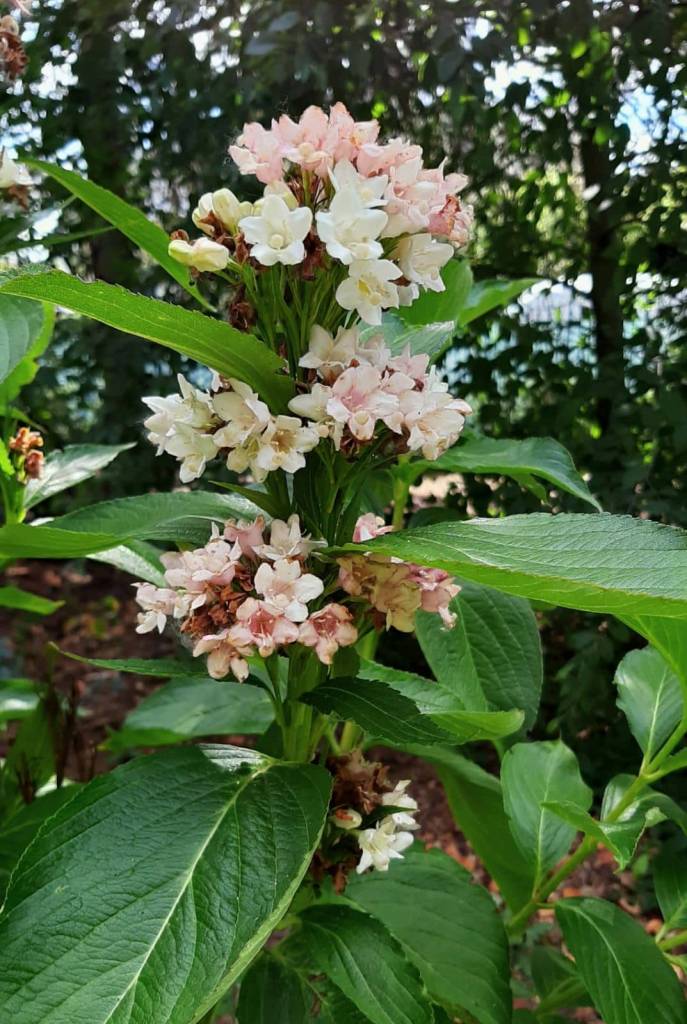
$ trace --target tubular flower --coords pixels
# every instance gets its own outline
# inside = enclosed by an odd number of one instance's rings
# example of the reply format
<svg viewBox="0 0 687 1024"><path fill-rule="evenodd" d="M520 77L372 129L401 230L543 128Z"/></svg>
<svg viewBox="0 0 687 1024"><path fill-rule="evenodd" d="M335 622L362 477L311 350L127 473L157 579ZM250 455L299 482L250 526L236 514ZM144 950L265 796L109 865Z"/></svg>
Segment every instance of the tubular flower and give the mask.
<svg viewBox="0 0 687 1024"><path fill-rule="evenodd" d="M214 272L224 270L229 262L229 251L223 246L208 238L199 238L192 244L182 239L173 239L169 244L168 249L169 255L179 262L200 272Z"/></svg>
<svg viewBox="0 0 687 1024"><path fill-rule="evenodd" d="M391 816L384 819L374 827L360 831L357 836L359 846L362 852L356 871L359 875L371 867L380 871L387 871L392 859L402 859L402 854L414 841L413 833L406 831L397 831Z"/></svg>
<svg viewBox="0 0 687 1024"><path fill-rule="evenodd" d="M392 283L400 277L399 268L388 259L364 259L351 262L349 268L349 277L340 284L336 292L336 300L344 309L357 311L362 320L372 325L380 325L383 309L396 308L400 305L397 286Z"/></svg>
<svg viewBox="0 0 687 1024"><path fill-rule="evenodd" d="M317 657L324 664L331 664L334 656L339 648L355 644L358 638L358 632L354 624L352 613L341 604L327 604L321 611L313 612L300 628L299 640L305 646L314 648Z"/></svg>
<svg viewBox="0 0 687 1024"><path fill-rule="evenodd" d="M267 195L261 203L259 215L245 217L240 221L239 226L246 240L251 246L251 256L265 266L272 266L277 262L287 266L301 263L305 256L304 239L310 230L312 222L312 211L305 206L291 210L284 199L277 195Z"/></svg>

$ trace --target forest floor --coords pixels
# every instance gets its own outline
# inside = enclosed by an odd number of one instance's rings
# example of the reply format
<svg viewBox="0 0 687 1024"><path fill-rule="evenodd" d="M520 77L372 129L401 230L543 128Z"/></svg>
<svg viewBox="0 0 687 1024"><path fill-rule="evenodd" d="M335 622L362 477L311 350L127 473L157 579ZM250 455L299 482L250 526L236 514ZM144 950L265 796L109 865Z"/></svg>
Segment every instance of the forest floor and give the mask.
<svg viewBox="0 0 687 1024"><path fill-rule="evenodd" d="M99 749L111 730L116 729L142 698L161 685L159 680L97 668L57 655L48 645L54 643L62 650L90 658L161 657L172 653L172 641L154 634L139 635L135 631L136 608L132 589L123 576L107 566L91 562L63 563L34 562L27 566L17 565L6 573L9 582L65 604L49 618L18 616L0 609L0 676L46 680L50 674L56 687L78 711L64 765L66 777L83 781L116 765L111 755ZM419 839L429 847L439 847L469 870L477 881L496 891L483 866L454 822L439 780L428 763L396 751L380 750L377 755L389 765L392 778L412 778L412 792L421 807ZM650 934L660 925L656 910L641 909L641 883L631 871L615 872L613 858L602 849L569 877L560 896L597 896L614 901L639 920ZM546 931L545 941L559 947L562 940L551 911L541 911L534 932ZM577 1010L568 1019L593 1024L602 1024L592 1010ZM524 997L516 1003L524 1007L533 1005ZM0 758L6 753L0 735ZM246 741L243 737L231 737L232 741Z"/></svg>

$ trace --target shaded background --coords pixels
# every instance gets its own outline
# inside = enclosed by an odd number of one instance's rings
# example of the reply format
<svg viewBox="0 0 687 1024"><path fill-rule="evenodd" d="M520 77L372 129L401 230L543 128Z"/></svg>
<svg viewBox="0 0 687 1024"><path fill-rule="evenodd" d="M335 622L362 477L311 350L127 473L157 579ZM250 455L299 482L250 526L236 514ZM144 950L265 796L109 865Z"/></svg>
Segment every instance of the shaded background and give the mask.
<svg viewBox="0 0 687 1024"><path fill-rule="evenodd" d="M250 179L240 181L225 152L246 119L267 121L276 113L343 100L358 118L379 117L385 135L404 134L423 144L429 164L447 157L448 167L468 174L478 229L470 253L476 277L536 275L542 282L502 313L477 321L454 345L445 365L455 388L477 409L473 424L492 437L552 435L568 447L606 509L687 525L686 271L687 113L685 109L687 8L676 0L629 2L435 0L431 3L265 0L205 4L194 0L36 0L23 34L30 63L23 79L0 93L4 143L77 169L141 207L168 229L189 225L189 213L199 193L226 185L250 192ZM49 447L86 440L111 443L141 439L142 395L173 390L182 359L124 338L98 324L63 317L41 373L22 398L29 414L46 427ZM604 730L604 778L635 754L613 705L612 670L632 637L624 628L593 616L548 615L545 631L549 688L543 721L579 748L580 730ZM141 262L125 238L111 232L51 250L73 270L183 303L188 298L153 267ZM174 466L143 442L77 495L80 502L174 484ZM539 504L512 481L471 479L448 499L458 514L535 511ZM74 202L38 230L71 232L101 225L94 214ZM62 203L64 194L44 183L42 206ZM584 744L592 776L597 768L594 742ZM575 510L573 498L559 506Z"/></svg>

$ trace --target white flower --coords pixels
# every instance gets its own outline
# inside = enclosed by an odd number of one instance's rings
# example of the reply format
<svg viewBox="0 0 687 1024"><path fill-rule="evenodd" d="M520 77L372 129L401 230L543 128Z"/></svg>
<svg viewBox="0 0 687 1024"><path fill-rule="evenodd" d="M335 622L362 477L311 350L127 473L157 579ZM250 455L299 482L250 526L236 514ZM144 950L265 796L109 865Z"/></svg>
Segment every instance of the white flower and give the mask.
<svg viewBox="0 0 687 1024"><path fill-rule="evenodd" d="M401 276L398 268L391 260L355 260L349 267L349 277L340 284L336 292L336 300L344 309L351 310L355 309L363 320L372 325L380 325L382 310L393 307L398 307L399 301L398 289L392 282Z"/></svg>
<svg viewBox="0 0 687 1024"><path fill-rule="evenodd" d="M421 450L425 459L434 460L456 442L464 426L465 418L471 411L470 406L462 400L454 398L444 390L446 386L435 380L434 372L427 379L427 383L423 391L409 391L399 397L405 427L409 432L407 445L409 451Z"/></svg>
<svg viewBox="0 0 687 1024"><path fill-rule="evenodd" d="M282 180L278 180L267 184L264 189L263 196L274 195L281 197L289 208L291 210L295 210L298 206L298 201L286 182ZM254 212L258 212L264 200L258 200L254 207Z"/></svg>
<svg viewBox="0 0 687 1024"><path fill-rule="evenodd" d="M198 640L193 649L193 656L197 657L207 653L207 667L209 675L216 679L222 679L231 671L238 682L246 679L249 673L249 667L243 656L244 652L237 648L230 635L230 630L226 628L217 633L203 636Z"/></svg>
<svg viewBox="0 0 687 1024"><path fill-rule="evenodd" d="M240 202L233 192L227 188L223 188L211 193L206 193L202 195L192 215L192 219L195 226L206 234L210 235L214 234L213 216L225 231L232 234L236 233L239 220L251 214L253 209L251 202Z"/></svg>
<svg viewBox="0 0 687 1024"><path fill-rule="evenodd" d="M332 380L348 367L356 356L359 339L357 327L348 328L340 327L334 337L324 328L318 325L314 325L311 330L308 352L299 359L299 366L310 369L316 369L321 378L327 381Z"/></svg>
<svg viewBox="0 0 687 1024"><path fill-rule="evenodd" d="M151 396L145 397L141 400L153 411L153 415L144 420L143 424L149 432L147 437L151 443L157 446L157 454L159 455L166 451L167 440L173 435L176 423L183 420L186 414L181 396L177 394L167 396Z"/></svg>
<svg viewBox="0 0 687 1024"><path fill-rule="evenodd" d="M452 244L438 242L429 234L422 233L405 237L399 242L394 252L394 258L398 260L403 276L411 282L433 291L439 292L446 289L440 273L441 268L452 258L454 251Z"/></svg>
<svg viewBox="0 0 687 1024"><path fill-rule="evenodd" d="M16 162L9 156L5 150L0 150L0 188L8 188L14 186L26 186L32 184L32 180L28 171L24 166Z"/></svg>
<svg viewBox="0 0 687 1024"><path fill-rule="evenodd" d="M388 176L384 175L366 177L360 174L349 160L339 160L330 172L330 177L337 193L344 190L354 190L361 206L366 207L382 206L386 203L385 194L388 183Z"/></svg>
<svg viewBox="0 0 687 1024"><path fill-rule="evenodd" d="M259 448L253 464L253 472L258 483L270 472L280 469L293 474L305 465L304 453L311 451L320 442L320 435L315 428L303 425L301 421L295 417L279 415L271 421L259 439Z"/></svg>
<svg viewBox="0 0 687 1024"><path fill-rule="evenodd" d="M150 583L137 583L136 588L136 601L143 610L138 614L136 632L142 634L157 629L161 634L164 629L167 617L174 615L177 595L173 590L165 588L158 588Z"/></svg>
<svg viewBox="0 0 687 1024"><path fill-rule="evenodd" d="M405 791L410 784L410 780L406 779L399 782L393 790L382 795L382 805L407 809L389 815L397 828L401 829L414 830L420 827L412 814L418 810L418 803Z"/></svg>
<svg viewBox="0 0 687 1024"><path fill-rule="evenodd" d="M312 222L312 211L306 207L301 207L291 210L282 197L270 194L266 196L262 202L259 215L246 217L240 221L239 226L247 242L252 246L251 255L263 265L272 266L278 262L285 265L294 265L303 261L305 254L303 240L309 232Z"/></svg>
<svg viewBox="0 0 687 1024"><path fill-rule="evenodd" d="M292 622L303 622L308 616L307 602L317 598L323 592L324 586L322 580L311 574L302 574L300 562L283 559L271 565L267 562L262 562L255 575L254 582L255 590L264 597L266 605L273 609L275 614L283 615Z"/></svg>
<svg viewBox="0 0 687 1024"><path fill-rule="evenodd" d="M262 543L254 547L255 552L260 558L272 561L287 559L307 558L313 550L326 545L325 541L312 541L308 535L303 535L301 531L299 516L295 513L289 517L287 522L277 519L272 521L270 529L270 544Z"/></svg>
<svg viewBox="0 0 687 1024"><path fill-rule="evenodd" d="M175 425L173 436L166 440L165 450L181 461L179 474L181 482L187 483L200 477L205 469L206 463L216 457L217 449L213 435L203 433L188 423L181 422Z"/></svg>
<svg viewBox="0 0 687 1024"><path fill-rule="evenodd" d="M232 389L217 394L211 399L214 412L226 423L214 435L216 445L220 448L234 448L243 444L251 435L264 429L270 421L270 415L268 407L248 385L231 377L228 382Z"/></svg>
<svg viewBox="0 0 687 1024"><path fill-rule="evenodd" d="M323 242L329 255L347 265L351 264L354 260L375 260L383 254L383 248L380 242L376 240L387 223L387 215L381 210L367 208L361 204L356 191L351 188L346 188L336 193L327 211L317 213L316 217L318 234Z"/></svg>
<svg viewBox="0 0 687 1024"><path fill-rule="evenodd" d="M169 255L184 265L192 267L200 272L210 272L223 270L227 266L229 259L229 252L225 247L208 238L199 238L192 244L181 239L175 239L170 242L168 248Z"/></svg>
<svg viewBox="0 0 687 1024"><path fill-rule="evenodd" d="M388 816L373 828L362 830L357 836L359 845L362 851L362 856L355 870L359 875L370 867L386 872L392 859L402 859L402 853L415 841L412 833L404 831L397 832L393 820Z"/></svg>
<svg viewBox="0 0 687 1024"><path fill-rule="evenodd" d="M310 392L300 395L289 401L289 409L298 415L315 422L318 435L322 438L332 437L337 451L340 446L345 424L336 422L328 411L328 403L331 397L331 388L316 382L312 387Z"/></svg>

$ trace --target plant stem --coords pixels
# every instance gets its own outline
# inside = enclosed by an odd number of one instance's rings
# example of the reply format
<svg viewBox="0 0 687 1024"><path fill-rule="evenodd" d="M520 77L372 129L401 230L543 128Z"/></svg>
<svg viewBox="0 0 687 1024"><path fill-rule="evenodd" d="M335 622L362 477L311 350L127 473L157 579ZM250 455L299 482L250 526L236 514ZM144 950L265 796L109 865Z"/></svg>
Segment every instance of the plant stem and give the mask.
<svg viewBox="0 0 687 1024"><path fill-rule="evenodd" d="M664 939L658 943L659 947L662 951L667 951L679 945L687 944L687 930L683 930L668 938Z"/></svg>
<svg viewBox="0 0 687 1024"><path fill-rule="evenodd" d="M358 744L362 736L363 732L361 728L352 721L347 721L344 725L339 745L339 749L341 754L347 753L354 749Z"/></svg>
<svg viewBox="0 0 687 1024"><path fill-rule="evenodd" d="M403 474L394 475L393 488L393 506L392 525L395 530L399 530L404 526L405 513L410 490L410 483ZM409 456L400 456L398 462L401 469L409 460Z"/></svg>

